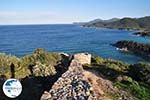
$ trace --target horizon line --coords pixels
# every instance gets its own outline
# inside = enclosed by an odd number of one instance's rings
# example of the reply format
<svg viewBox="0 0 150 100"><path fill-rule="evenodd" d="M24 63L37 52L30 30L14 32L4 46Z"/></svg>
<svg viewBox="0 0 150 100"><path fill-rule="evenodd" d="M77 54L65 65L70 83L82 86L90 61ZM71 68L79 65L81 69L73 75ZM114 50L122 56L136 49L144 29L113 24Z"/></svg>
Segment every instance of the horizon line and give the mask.
<svg viewBox="0 0 150 100"><path fill-rule="evenodd" d="M61 23L62 22L58 23L12 23L4 24L0 24L0 26L7 26L20 25L62 25L60 24L64 25L67 24L65 25L69 24L67 25L71 24L78 23L82 22L80 23L84 22L88 22L96 19L107 20L115 18L121 19L126 18L137 18L138 19L139 18L150 17L150 15L145 15L147 16L133 17L128 16L120 17L114 17L106 19L100 18L94 18L88 21L76 21L72 22L74 21L71 22Z"/></svg>
<svg viewBox="0 0 150 100"><path fill-rule="evenodd" d="M49 23L51 24L47 23L41 23L43 24L39 23L33 23L29 24L31 23L19 24L20 23L16 24L0 24L0 26L12 26L23 25L21 26L26 25L69 25L74 23Z"/></svg>

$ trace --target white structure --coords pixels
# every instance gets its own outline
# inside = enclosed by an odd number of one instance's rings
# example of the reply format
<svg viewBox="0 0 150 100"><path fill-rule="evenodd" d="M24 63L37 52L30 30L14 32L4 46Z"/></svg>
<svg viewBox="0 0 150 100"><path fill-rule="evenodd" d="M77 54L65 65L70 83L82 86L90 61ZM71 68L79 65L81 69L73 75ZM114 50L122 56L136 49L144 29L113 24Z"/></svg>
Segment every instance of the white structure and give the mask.
<svg viewBox="0 0 150 100"><path fill-rule="evenodd" d="M79 53L74 55L74 59L77 60L82 64L91 64L91 54L85 53Z"/></svg>

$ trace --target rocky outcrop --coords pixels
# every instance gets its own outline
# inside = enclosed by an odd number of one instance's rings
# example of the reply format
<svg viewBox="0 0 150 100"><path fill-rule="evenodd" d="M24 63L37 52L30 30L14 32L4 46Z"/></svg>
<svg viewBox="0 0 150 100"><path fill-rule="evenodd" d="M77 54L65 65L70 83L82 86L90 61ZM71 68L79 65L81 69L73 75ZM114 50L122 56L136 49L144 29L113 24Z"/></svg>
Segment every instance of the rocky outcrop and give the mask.
<svg viewBox="0 0 150 100"><path fill-rule="evenodd" d="M44 93L41 98L41 100L96 100L96 97L94 92L90 83L84 75L83 73L83 69L81 64L78 60L74 59L73 59L69 67L68 71L67 71L57 80L52 87L49 92L44 92Z"/></svg>
<svg viewBox="0 0 150 100"><path fill-rule="evenodd" d="M150 44L148 43L139 43L134 41L122 40L123 41L119 41L112 45L120 49L121 50L125 51L129 51L138 55L139 55L145 59L149 61L150 57Z"/></svg>
<svg viewBox="0 0 150 100"><path fill-rule="evenodd" d="M144 37L150 37L150 31L143 31L134 33L132 34L136 35Z"/></svg>
<svg viewBox="0 0 150 100"><path fill-rule="evenodd" d="M53 66L49 64L48 66L44 64L42 64L39 62L37 62L35 66L34 65L32 70L33 72L34 77L35 76L40 76L44 77L52 75L55 75L56 74L56 70L55 70L54 66Z"/></svg>

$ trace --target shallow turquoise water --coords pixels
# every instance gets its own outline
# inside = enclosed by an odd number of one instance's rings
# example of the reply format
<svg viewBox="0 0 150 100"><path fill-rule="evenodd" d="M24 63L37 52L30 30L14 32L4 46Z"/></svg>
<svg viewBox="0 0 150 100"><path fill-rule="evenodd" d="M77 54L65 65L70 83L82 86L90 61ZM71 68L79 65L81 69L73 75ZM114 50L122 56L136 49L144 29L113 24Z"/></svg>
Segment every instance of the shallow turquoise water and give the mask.
<svg viewBox="0 0 150 100"><path fill-rule="evenodd" d="M130 63L135 63L141 61L145 61L144 59L135 55L121 52L116 50L116 48L111 46L110 44L114 43L119 40L134 40L139 42L150 43L150 38L145 38L132 35L133 31L117 30L111 29L107 29L99 28L101 29L93 28L86 28L75 25L16 25L10 26L12 25L8 26L0 26L0 52L6 52L4 53L15 55L19 57L23 56L23 55L32 53L35 48L44 48L48 50L48 51L63 52L71 53L84 52L88 52L94 54L92 55L97 55L101 56L105 58L111 58L124 61Z"/></svg>

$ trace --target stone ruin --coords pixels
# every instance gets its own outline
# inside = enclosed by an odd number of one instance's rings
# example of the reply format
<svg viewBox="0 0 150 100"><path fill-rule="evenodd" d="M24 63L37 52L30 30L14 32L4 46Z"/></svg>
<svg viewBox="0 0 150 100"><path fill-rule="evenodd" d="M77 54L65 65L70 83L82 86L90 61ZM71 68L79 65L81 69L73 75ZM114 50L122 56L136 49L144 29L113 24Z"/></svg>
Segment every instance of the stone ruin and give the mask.
<svg viewBox="0 0 150 100"><path fill-rule="evenodd" d="M75 59L81 63L82 64L91 64L91 54L85 53L80 53L76 54L73 56L74 58Z"/></svg>

